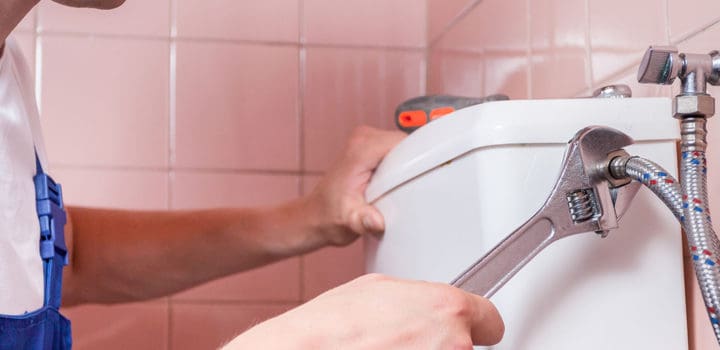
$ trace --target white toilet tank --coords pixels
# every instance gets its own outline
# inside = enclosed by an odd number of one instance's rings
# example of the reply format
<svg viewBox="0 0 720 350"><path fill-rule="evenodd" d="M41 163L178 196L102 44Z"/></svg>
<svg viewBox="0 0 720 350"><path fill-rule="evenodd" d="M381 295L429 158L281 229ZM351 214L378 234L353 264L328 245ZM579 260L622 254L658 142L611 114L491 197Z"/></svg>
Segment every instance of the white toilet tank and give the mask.
<svg viewBox="0 0 720 350"><path fill-rule="evenodd" d="M418 129L388 154L374 175L366 193L367 198L379 208L386 220L386 231L381 240L370 237L366 239L367 271L405 278L442 282L450 282L500 241L528 219L541 207L556 181L567 142L582 128L592 125L608 126L629 134L637 143L625 149L631 154L650 158L677 176L676 142L679 137L678 123L671 117L671 101L666 98L626 98L619 99L518 100L493 102L462 109ZM675 350L688 348L687 338L681 229L670 211L643 187L616 229L603 239L593 232L576 235L556 242L543 251L491 298L507 325L504 340L490 349L522 350L526 349L579 350L638 349Z"/></svg>

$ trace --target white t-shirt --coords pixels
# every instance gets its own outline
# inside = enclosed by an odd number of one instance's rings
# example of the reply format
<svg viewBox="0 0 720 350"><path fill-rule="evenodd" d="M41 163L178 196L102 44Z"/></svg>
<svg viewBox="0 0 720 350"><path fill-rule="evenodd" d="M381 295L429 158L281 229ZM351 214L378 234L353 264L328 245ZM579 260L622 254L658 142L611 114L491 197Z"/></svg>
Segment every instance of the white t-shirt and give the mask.
<svg viewBox="0 0 720 350"><path fill-rule="evenodd" d="M42 263L39 253L39 243L40 233L36 207L33 177L36 172L35 153L36 148L44 169L47 165L41 131L38 111L34 94L34 86L29 68L18 46L12 39L7 39L3 54L0 58L0 314L18 315L41 308L43 304L43 278Z"/></svg>

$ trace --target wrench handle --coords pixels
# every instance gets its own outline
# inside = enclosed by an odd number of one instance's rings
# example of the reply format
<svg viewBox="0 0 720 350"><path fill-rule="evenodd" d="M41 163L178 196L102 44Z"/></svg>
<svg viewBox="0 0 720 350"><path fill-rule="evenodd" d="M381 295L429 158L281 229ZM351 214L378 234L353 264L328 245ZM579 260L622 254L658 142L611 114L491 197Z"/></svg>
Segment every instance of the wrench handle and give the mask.
<svg viewBox="0 0 720 350"><path fill-rule="evenodd" d="M525 265L543 249L555 240L555 226L548 218L541 216L535 216L507 237L453 281L452 285L469 292L489 298L508 281Z"/></svg>

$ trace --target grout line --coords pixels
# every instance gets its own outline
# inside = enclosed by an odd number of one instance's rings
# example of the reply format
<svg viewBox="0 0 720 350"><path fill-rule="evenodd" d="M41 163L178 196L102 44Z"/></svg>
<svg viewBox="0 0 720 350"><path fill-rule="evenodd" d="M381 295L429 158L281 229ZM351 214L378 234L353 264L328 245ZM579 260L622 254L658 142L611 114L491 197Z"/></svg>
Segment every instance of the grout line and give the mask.
<svg viewBox="0 0 720 350"><path fill-rule="evenodd" d="M339 44L317 43L306 43L301 45L305 48L316 48L339 49L369 50L384 51L413 52L423 51L426 48L422 46L398 46L376 45L357 45Z"/></svg>
<svg viewBox="0 0 720 350"><path fill-rule="evenodd" d="M169 69L169 101L168 130L168 155L167 164L168 168L166 169L168 178L167 185L167 209L171 208L173 200L172 184L174 180L174 165L176 162L176 73L177 69L176 60L176 44L174 40L171 40L170 45L169 58L170 62Z"/></svg>
<svg viewBox="0 0 720 350"><path fill-rule="evenodd" d="M84 38L113 39L117 39L124 40L128 39L132 40L159 41L167 42L170 38L169 36L153 35L129 34L103 33L89 33L66 31L46 31L39 28L38 27L37 34L48 37L61 37Z"/></svg>
<svg viewBox="0 0 720 350"><path fill-rule="evenodd" d="M483 55L487 54L492 55L510 55L527 54L527 48L521 50L515 49L493 49L495 48L469 49L443 48L435 50L436 52L452 54L457 55L465 55L469 56L478 55Z"/></svg>
<svg viewBox="0 0 720 350"><path fill-rule="evenodd" d="M196 173L219 174L246 174L250 175L254 174L261 175L291 175L295 176L302 175L322 175L324 171L308 170L304 171L294 170L254 169L203 168L181 167L174 167L171 169L164 167L120 166L86 165L69 164L57 163L51 163L52 167L57 169L74 170L113 171L126 171L149 172L160 172L164 173L170 170L176 173Z"/></svg>
<svg viewBox="0 0 720 350"><path fill-rule="evenodd" d="M431 38L429 18L430 18L430 0L424 0L424 26L425 24L424 33L424 46L426 49L429 48L429 45L432 38Z"/></svg>
<svg viewBox="0 0 720 350"><path fill-rule="evenodd" d="M298 51L298 82L297 111L298 141L298 158L299 168L302 173L305 169L305 124L304 120L305 114L305 95L307 60L307 53L305 45L301 44ZM304 0L298 0L299 4L298 31L301 43L305 41L304 24ZM302 191L302 180L297 190Z"/></svg>
<svg viewBox="0 0 720 350"><path fill-rule="evenodd" d="M41 15L40 16L42 6L38 1L38 3L34 8L35 13L34 16L34 20L33 29L35 33L35 34L39 34L42 29L42 26L40 25Z"/></svg>
<svg viewBox="0 0 720 350"><path fill-rule="evenodd" d="M429 59L429 49L426 48L422 56L420 71L420 84L419 89L421 95L428 95L428 78L430 66Z"/></svg>
<svg viewBox="0 0 720 350"><path fill-rule="evenodd" d="M171 36L169 50L169 87L168 130L168 180L167 187L168 201L168 210L171 207L173 196L171 184L174 179L174 169L176 162L176 155L177 135L176 131L177 115L177 43ZM170 1L171 35L176 32L175 17L175 1Z"/></svg>
<svg viewBox="0 0 720 350"><path fill-rule="evenodd" d="M177 37L177 0L169 0L169 9L170 31L170 37L173 38Z"/></svg>
<svg viewBox="0 0 720 350"><path fill-rule="evenodd" d="M93 170L97 171L101 170L116 171L129 171L152 172L165 172L169 169L165 167L137 166L124 166L102 165L74 164L52 162L51 165L53 168L71 170Z"/></svg>
<svg viewBox="0 0 720 350"><path fill-rule="evenodd" d="M174 170L176 162L177 128L177 48L176 41L171 40L170 45L169 57L170 61L169 68L169 105L168 128L168 167L170 171Z"/></svg>
<svg viewBox="0 0 720 350"><path fill-rule="evenodd" d="M168 101L169 105L168 112L168 154L167 189L167 202L166 204L167 210L171 210L174 197L172 187L175 180L175 175L173 167L176 162L176 132L177 88L177 41L174 39L177 35L177 4L176 0L169 0L169 7L170 28L169 57L169 97ZM171 297L167 297L167 337L166 346L168 350L172 350L174 346L173 341L173 302Z"/></svg>
<svg viewBox="0 0 720 350"><path fill-rule="evenodd" d="M671 0L665 0L666 21L665 26L666 31L665 36L666 34L666 39L665 41L669 46L671 41L670 24L670 6L669 1ZM667 97L672 98L673 93L672 92L672 88L670 88L667 93Z"/></svg>
<svg viewBox="0 0 720 350"><path fill-rule="evenodd" d="M591 32L590 9L589 0L584 0L584 6L585 28L585 39L586 67L585 71L586 85L592 92L595 87L592 59Z"/></svg>
<svg viewBox="0 0 720 350"><path fill-rule="evenodd" d="M39 35L50 37L98 38L99 39L115 39L122 40L129 39L133 40L160 41L166 42L173 39L177 42L206 43L220 43L244 45L273 46L296 47L317 48L335 48L346 49L369 50L402 51L418 51L423 50L425 46L378 45L362 45L327 43L309 43L281 41L242 39L230 39L206 37L181 37L173 36L172 33L168 36L106 33L86 33L74 32L52 31L38 31ZM301 41L306 41L302 37Z"/></svg>
<svg viewBox="0 0 720 350"><path fill-rule="evenodd" d="M461 20L465 17L478 5L483 1L481 0L473 0L464 7L455 17L450 20L446 26L445 25L441 31L433 38L429 38L427 45L428 47L434 45Z"/></svg>
<svg viewBox="0 0 720 350"><path fill-rule="evenodd" d="M685 42L701 34L711 28L720 23L720 18L709 23L704 25L693 31L681 37L675 41L669 43L674 46ZM672 40L669 37L668 41Z"/></svg>
<svg viewBox="0 0 720 350"><path fill-rule="evenodd" d="M431 38L430 31L429 21L430 11L429 0L425 0L425 38L424 61L424 68L421 73L421 80L423 95L427 95L428 93L429 78L431 66L430 61L431 52L430 45Z"/></svg>
<svg viewBox="0 0 720 350"><path fill-rule="evenodd" d="M665 21L666 19L665 26L665 43L669 44L670 42L670 17L669 2L668 0L664 0L665 14Z"/></svg>
<svg viewBox="0 0 720 350"><path fill-rule="evenodd" d="M285 41L262 40L246 39L215 38L211 37L177 37L177 35L174 39L181 42L210 43L217 43L240 44L253 45L276 46L286 46L297 47L301 45L299 42Z"/></svg>
<svg viewBox="0 0 720 350"><path fill-rule="evenodd" d="M36 34L39 29L39 19L40 5L36 4L34 8L30 11L33 11L32 17L32 29L35 34Z"/></svg>
<svg viewBox="0 0 720 350"><path fill-rule="evenodd" d="M305 31L304 27L305 11L305 4L304 0L298 0L298 32L300 45L298 53L299 74L298 81L298 156L300 172L304 173L306 167L305 150L306 141L304 116L305 118L305 95L307 59ZM305 293L305 256L301 254L298 258L298 272L299 276L298 283L298 298L301 302ZM305 176L299 176L298 183L298 192L301 198L304 194Z"/></svg>
<svg viewBox="0 0 720 350"><path fill-rule="evenodd" d="M534 59L533 54L531 34L531 28L532 22L531 13L532 7L530 0L525 0L526 6L526 20L525 22L526 26L525 30L526 38L526 77L527 75L526 84L526 95L529 99L533 98L533 94L534 92L532 88L533 84L533 71L532 66Z"/></svg>
<svg viewBox="0 0 720 350"><path fill-rule="evenodd" d="M304 0L297 0L298 2L298 43L302 45L306 44L305 29L305 20L304 22L305 16L305 5Z"/></svg>

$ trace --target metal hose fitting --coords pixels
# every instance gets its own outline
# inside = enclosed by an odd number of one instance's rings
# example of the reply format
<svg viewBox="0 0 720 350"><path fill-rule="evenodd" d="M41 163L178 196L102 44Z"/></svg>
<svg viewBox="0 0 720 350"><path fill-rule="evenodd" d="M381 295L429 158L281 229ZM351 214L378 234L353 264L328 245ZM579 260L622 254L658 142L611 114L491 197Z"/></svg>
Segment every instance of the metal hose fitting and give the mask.
<svg viewBox="0 0 720 350"><path fill-rule="evenodd" d="M707 145L706 137L707 133L706 125L707 119L703 117L693 117L689 116L681 119L681 149L683 152L690 151L706 151Z"/></svg>

